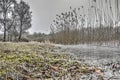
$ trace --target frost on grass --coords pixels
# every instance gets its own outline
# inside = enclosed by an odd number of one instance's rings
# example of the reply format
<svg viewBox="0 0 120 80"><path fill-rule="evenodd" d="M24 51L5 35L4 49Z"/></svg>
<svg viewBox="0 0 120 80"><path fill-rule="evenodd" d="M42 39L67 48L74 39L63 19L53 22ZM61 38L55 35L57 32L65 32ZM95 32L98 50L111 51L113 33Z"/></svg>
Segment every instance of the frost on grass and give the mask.
<svg viewBox="0 0 120 80"><path fill-rule="evenodd" d="M70 53L75 56L76 56L77 60L79 60L79 61L91 66L92 67L93 67L95 71L96 72L88 75L83 75L81 79L80 77L80 80L120 80L120 48L118 47L102 46L89 45L85 44L86 45L79 44L81 45L56 45L62 48L56 50L59 51L65 51ZM99 78L101 79L96 79Z"/></svg>
<svg viewBox="0 0 120 80"><path fill-rule="evenodd" d="M54 51L55 46L50 44L31 43L0 43L0 80L38 80L43 80L47 79L58 80L76 79L78 77L80 78L83 74L87 74L91 73L95 71L96 70L92 68L91 69L89 65L81 63L82 62L76 61L76 59L74 57L64 52L58 52Z"/></svg>

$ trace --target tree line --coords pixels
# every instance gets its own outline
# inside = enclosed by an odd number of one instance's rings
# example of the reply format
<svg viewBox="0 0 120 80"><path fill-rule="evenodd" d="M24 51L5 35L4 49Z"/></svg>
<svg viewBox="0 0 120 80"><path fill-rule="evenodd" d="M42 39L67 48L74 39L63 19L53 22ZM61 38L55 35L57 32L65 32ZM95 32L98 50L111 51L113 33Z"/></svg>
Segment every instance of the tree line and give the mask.
<svg viewBox="0 0 120 80"><path fill-rule="evenodd" d="M31 41L44 42L48 40L49 40L49 34L42 33L38 32L39 33L35 32L33 34L29 34L27 35L27 39L25 40Z"/></svg>
<svg viewBox="0 0 120 80"><path fill-rule="evenodd" d="M4 33L3 36L2 40L5 42L6 41L21 41L23 34L27 33L27 31L31 26L31 20L32 14L31 16L32 12L30 10L30 6L25 2L21 0L22 1L18 2L15 0L0 0L0 30Z"/></svg>
<svg viewBox="0 0 120 80"><path fill-rule="evenodd" d="M57 14L55 19L51 25L51 41L57 43L69 44L86 43L91 43L95 42L100 43L113 41L117 41L120 42L120 4L119 6L120 2L119 0L85 0L86 2L86 6L82 6L78 8L74 8L70 7L71 8L67 11L60 14Z"/></svg>

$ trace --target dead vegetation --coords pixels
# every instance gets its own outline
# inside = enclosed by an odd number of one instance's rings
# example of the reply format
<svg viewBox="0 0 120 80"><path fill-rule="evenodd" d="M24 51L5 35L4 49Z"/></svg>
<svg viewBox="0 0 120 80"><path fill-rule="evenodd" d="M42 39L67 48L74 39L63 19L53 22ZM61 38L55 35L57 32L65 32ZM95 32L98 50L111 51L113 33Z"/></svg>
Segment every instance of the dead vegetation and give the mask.
<svg viewBox="0 0 120 80"><path fill-rule="evenodd" d="M76 61L74 57L64 52L59 52L59 53L54 51L54 45L47 44L33 43L0 43L0 79L3 80L39 80L51 79L54 80L62 80L73 79L77 77L79 74L79 79L82 74L88 74L94 72L94 69L90 69L89 66L90 65L83 64L77 61Z"/></svg>

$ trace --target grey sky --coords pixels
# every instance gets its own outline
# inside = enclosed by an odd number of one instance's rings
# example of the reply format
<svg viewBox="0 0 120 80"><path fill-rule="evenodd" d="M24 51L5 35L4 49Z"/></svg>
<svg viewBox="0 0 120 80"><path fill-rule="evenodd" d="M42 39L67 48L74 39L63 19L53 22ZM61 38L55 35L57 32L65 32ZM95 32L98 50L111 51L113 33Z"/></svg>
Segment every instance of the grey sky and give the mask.
<svg viewBox="0 0 120 80"><path fill-rule="evenodd" d="M68 10L70 6L74 7L78 7L82 5L81 4L85 3L81 1L86 1L84 0L23 0L25 1L30 5L33 17L32 24L32 28L28 31L30 31L30 33L36 32L40 32L49 33L50 31L50 25L54 19L56 15L56 14L60 14L62 12L67 10L67 8Z"/></svg>

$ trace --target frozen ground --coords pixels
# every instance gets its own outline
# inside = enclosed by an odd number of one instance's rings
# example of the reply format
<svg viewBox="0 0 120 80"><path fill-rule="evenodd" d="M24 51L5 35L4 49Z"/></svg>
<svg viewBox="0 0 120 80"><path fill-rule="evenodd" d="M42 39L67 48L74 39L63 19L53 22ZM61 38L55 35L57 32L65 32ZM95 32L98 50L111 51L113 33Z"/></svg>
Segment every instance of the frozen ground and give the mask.
<svg viewBox="0 0 120 80"><path fill-rule="evenodd" d="M76 57L78 60L88 64L92 66L94 66L99 67L102 71L103 69L103 79L99 79L102 80L120 80L120 47L113 47L101 46L85 45L57 45L55 46L60 47L55 50L58 51L68 52L73 55L76 56ZM99 80L97 79L96 79L95 74L92 74L90 78L92 79L87 78L89 77L85 75L84 77L83 75L84 78L80 80Z"/></svg>

